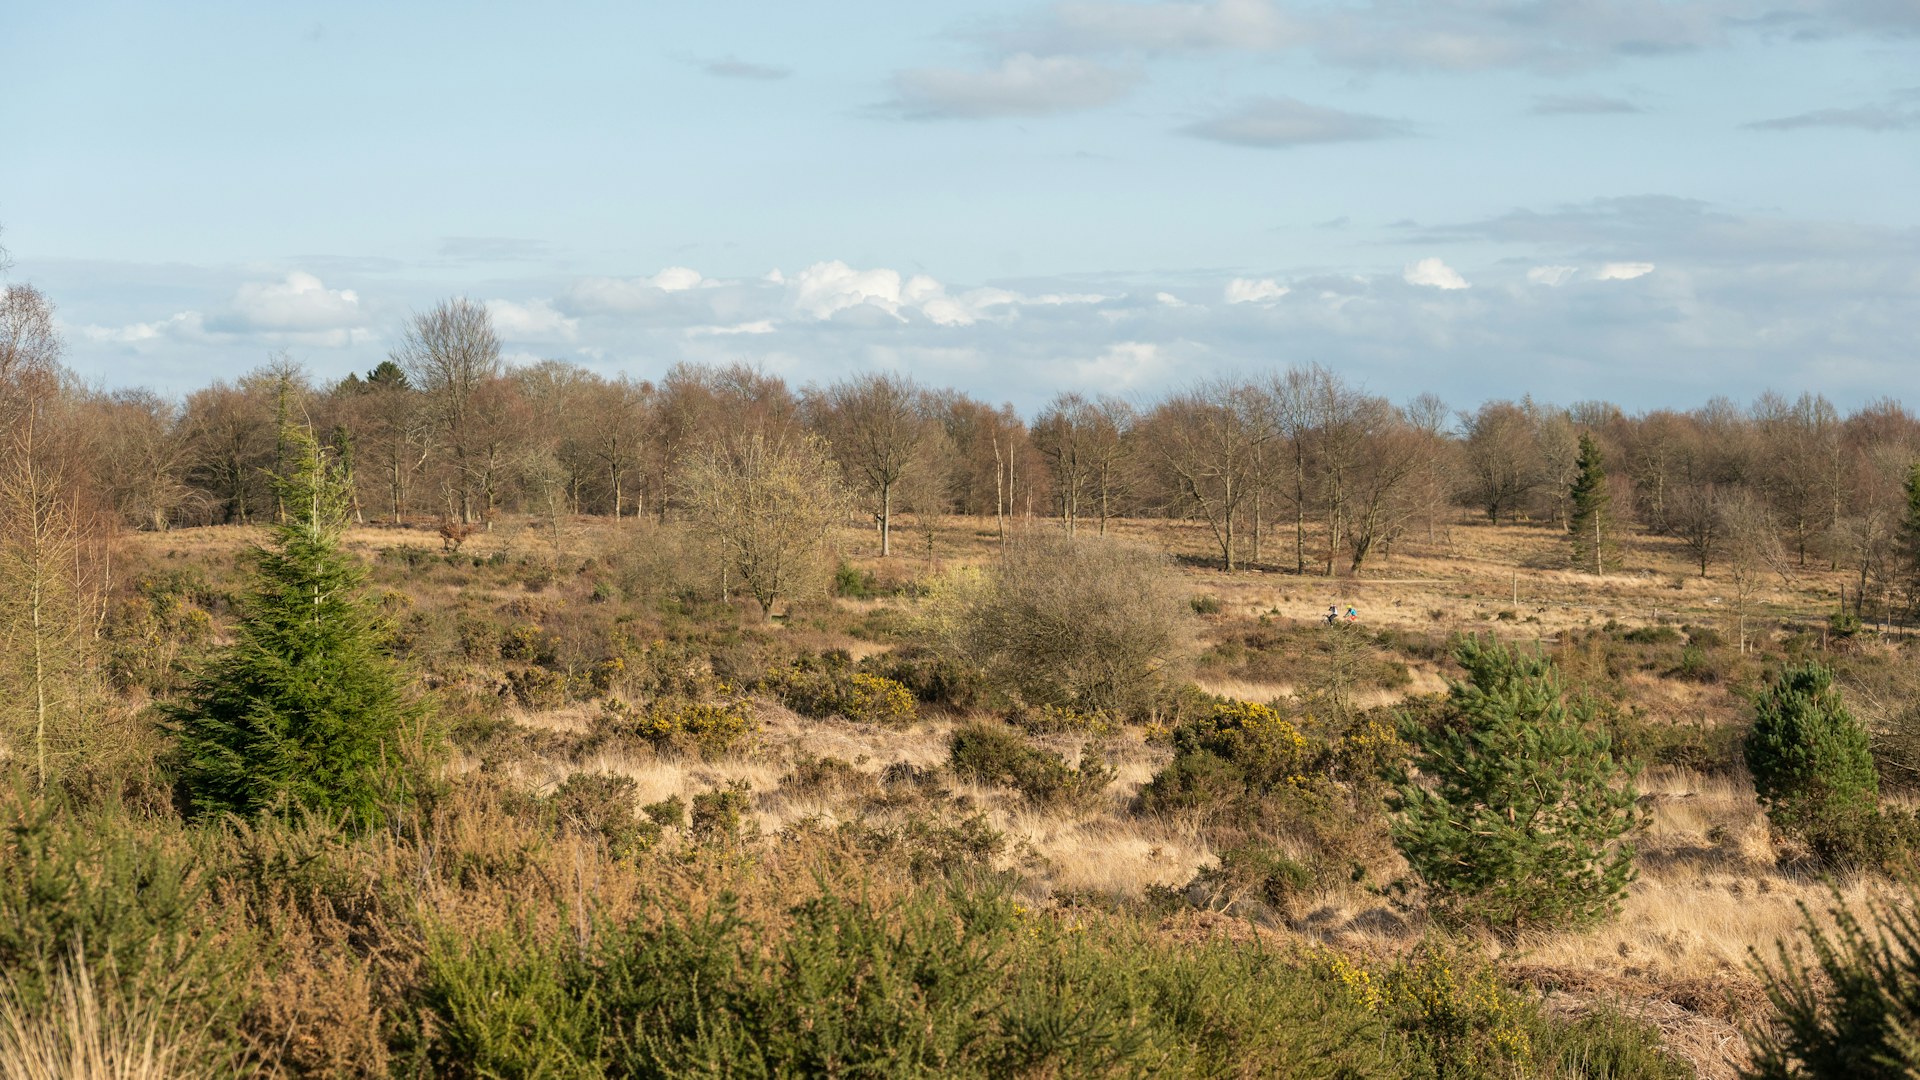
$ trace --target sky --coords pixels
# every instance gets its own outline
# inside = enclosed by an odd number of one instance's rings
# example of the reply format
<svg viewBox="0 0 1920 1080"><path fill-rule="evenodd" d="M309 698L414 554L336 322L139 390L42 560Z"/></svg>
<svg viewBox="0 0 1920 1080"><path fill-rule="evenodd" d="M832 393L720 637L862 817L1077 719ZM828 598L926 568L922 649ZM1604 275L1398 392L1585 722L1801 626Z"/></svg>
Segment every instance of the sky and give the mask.
<svg viewBox="0 0 1920 1080"><path fill-rule="evenodd" d="M56 306L70 367L94 384L183 393L288 352L324 382L377 365L413 314L457 294L488 304L510 362L555 358L651 380L677 362L749 362L801 386L882 369L1033 410L1061 390L1148 398L1202 379L1318 362L1396 401L1433 391L1459 408L1497 397L1613 401L1633 411L1811 390L1847 408L1886 396L1920 402L1920 0L1129 0L705 3L95 3L0 5L0 244L12 255L7 281L36 284Z"/></svg>

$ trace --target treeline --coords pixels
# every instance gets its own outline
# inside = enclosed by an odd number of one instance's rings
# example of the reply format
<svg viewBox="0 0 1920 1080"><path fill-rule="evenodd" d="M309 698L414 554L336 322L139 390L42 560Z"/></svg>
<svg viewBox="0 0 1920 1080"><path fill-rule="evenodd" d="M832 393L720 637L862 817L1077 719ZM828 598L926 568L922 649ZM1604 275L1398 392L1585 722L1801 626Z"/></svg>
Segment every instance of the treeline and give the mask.
<svg viewBox="0 0 1920 1080"><path fill-rule="evenodd" d="M178 401L146 390L91 391L58 374L59 343L44 296L19 285L8 290L3 362L57 384L58 412L83 436L67 453L92 480L103 509L138 529L258 521L276 515L269 479L285 470L287 421L308 423L353 464L358 521L484 523L503 511L627 517L673 513L675 468L692 452L744 436L821 438L891 553L897 528L943 514L1059 518L1069 530L1105 527L1112 517L1173 517L1205 523L1220 561L1332 574L1360 569L1407 535L1437 541L1460 506L1497 521L1569 525L1583 432L1601 452L1613 520L1683 541L1704 574L1718 565L1845 568L1858 574L1857 606L1909 606L1913 551L1902 531L1920 439L1920 421L1894 401L1878 401L1845 417L1821 396L1764 396L1747 408L1720 398L1699 409L1630 415L1605 401L1553 407L1523 397L1456 412L1431 394L1395 404L1318 365L1201 382L1152 402L1062 393L1034 416L890 373L796 388L754 367L675 365L657 382L605 377L559 359L509 367L483 306L455 298L413 318L398 347L365 374L322 386L285 354L232 381L218 380Z"/></svg>

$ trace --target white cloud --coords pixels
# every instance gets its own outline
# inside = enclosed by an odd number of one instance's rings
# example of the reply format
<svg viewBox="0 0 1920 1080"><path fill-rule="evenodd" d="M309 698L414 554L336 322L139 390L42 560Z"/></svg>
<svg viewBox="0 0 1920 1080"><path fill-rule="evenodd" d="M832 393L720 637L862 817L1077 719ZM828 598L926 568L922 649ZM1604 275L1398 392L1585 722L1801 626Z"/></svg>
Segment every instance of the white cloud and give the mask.
<svg viewBox="0 0 1920 1080"><path fill-rule="evenodd" d="M901 273L889 268L858 270L839 260L810 265L787 282L792 308L815 319L829 319L839 313L868 307L902 320L910 310L941 326L966 326L985 319L1012 315L1022 305L1053 306L1102 303L1109 297L1088 293L1049 293L1030 296L989 286L951 295L940 281L922 273L903 280Z"/></svg>
<svg viewBox="0 0 1920 1080"><path fill-rule="evenodd" d="M1152 342L1122 341L1110 345L1098 356L1077 364L1078 374L1083 381L1102 386L1126 386L1154 382L1163 372L1166 362L1161 346Z"/></svg>
<svg viewBox="0 0 1920 1080"><path fill-rule="evenodd" d="M576 280L564 300L568 310L585 313L627 313L651 310L659 306L669 294L719 285L690 268L675 266L665 268L653 275L629 278L589 277Z"/></svg>
<svg viewBox="0 0 1920 1080"><path fill-rule="evenodd" d="M885 108L909 119L979 118L1013 116L1036 116L1087 109L1110 103L1127 93L1141 79L1138 71L1115 69L1085 58L1018 53L1004 58L996 68L977 72L943 67L902 71L894 77L894 97Z"/></svg>
<svg viewBox="0 0 1920 1080"><path fill-rule="evenodd" d="M1307 28L1266 0L1216 0L1210 3L1137 3L1073 2L1061 4L1055 11L1061 37L1083 47L1169 51L1200 51L1222 49L1273 50L1301 43Z"/></svg>
<svg viewBox="0 0 1920 1080"><path fill-rule="evenodd" d="M700 337L769 334L775 332L775 326L771 319L762 319L749 322L731 325L694 326L687 329L684 334L689 337Z"/></svg>
<svg viewBox="0 0 1920 1080"><path fill-rule="evenodd" d="M701 286L704 280L700 273L687 267L672 266L663 269L652 277L641 280L665 292L676 292Z"/></svg>
<svg viewBox="0 0 1920 1080"><path fill-rule="evenodd" d="M1163 291L1155 293L1155 299L1158 303L1170 307L1185 307L1190 306L1187 302L1168 292Z"/></svg>
<svg viewBox="0 0 1920 1080"><path fill-rule="evenodd" d="M811 265L800 271L788 284L792 305L801 312L817 319L826 319L841 311L868 303L897 317L901 300L901 277L897 271L885 268L859 271L838 260Z"/></svg>
<svg viewBox="0 0 1920 1080"><path fill-rule="evenodd" d="M565 316L554 308L550 301L542 299L523 304L501 299L486 301L486 307L499 336L510 341L574 341L578 332L578 319Z"/></svg>
<svg viewBox="0 0 1920 1080"><path fill-rule="evenodd" d="M1595 276L1601 281L1618 280L1629 280L1649 274L1655 270L1655 264L1648 262L1617 262L1604 264Z"/></svg>
<svg viewBox="0 0 1920 1080"><path fill-rule="evenodd" d="M198 311L184 311L165 319L131 324L122 327L84 326L80 328L81 335L91 342L127 344L155 341L164 338L199 338L205 335L204 318Z"/></svg>
<svg viewBox="0 0 1920 1080"><path fill-rule="evenodd" d="M243 283L237 288L231 303L233 322L244 328L263 330L322 330L358 326L365 322L356 291L328 289L315 275L294 270L281 283Z"/></svg>
<svg viewBox="0 0 1920 1080"><path fill-rule="evenodd" d="M1289 287L1282 285L1271 279L1255 279L1235 278L1230 281L1224 290L1225 301L1231 304L1255 302L1270 302L1285 296L1291 291Z"/></svg>
<svg viewBox="0 0 1920 1080"><path fill-rule="evenodd" d="M1409 284L1446 290L1470 289L1470 283L1455 270L1436 257L1429 257L1408 265L1403 271L1403 279Z"/></svg>
<svg viewBox="0 0 1920 1080"><path fill-rule="evenodd" d="M1526 276L1529 282L1537 285L1556 286L1564 284L1579 272L1577 267L1562 265L1543 265L1530 268Z"/></svg>

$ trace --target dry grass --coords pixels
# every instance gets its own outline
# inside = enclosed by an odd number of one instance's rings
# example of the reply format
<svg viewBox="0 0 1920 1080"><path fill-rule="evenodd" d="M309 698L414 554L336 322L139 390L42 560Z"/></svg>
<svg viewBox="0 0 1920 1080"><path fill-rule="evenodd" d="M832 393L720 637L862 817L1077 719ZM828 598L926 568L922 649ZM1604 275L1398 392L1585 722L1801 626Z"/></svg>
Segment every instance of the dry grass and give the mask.
<svg viewBox="0 0 1920 1080"><path fill-rule="evenodd" d="M165 1011L152 1001L127 1002L118 995L98 992L84 956L76 956L67 970L56 976L49 1000L37 1006L22 1002L10 983L0 987L0 1080L167 1080L191 1075L180 1063L181 1034L169 1024Z"/></svg>

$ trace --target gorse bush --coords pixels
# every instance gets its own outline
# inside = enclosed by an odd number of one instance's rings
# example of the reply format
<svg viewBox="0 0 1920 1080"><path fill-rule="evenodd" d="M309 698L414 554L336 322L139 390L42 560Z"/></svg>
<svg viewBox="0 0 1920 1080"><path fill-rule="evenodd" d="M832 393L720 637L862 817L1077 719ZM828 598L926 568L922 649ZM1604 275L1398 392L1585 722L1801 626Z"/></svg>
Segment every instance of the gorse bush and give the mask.
<svg viewBox="0 0 1920 1080"><path fill-rule="evenodd" d="M1015 788L1037 805L1082 806L1095 801L1115 777L1112 769L1085 750L1078 766L1070 766L1058 756L1035 746L1015 729L988 723L972 723L955 730L949 741L949 768L960 779Z"/></svg>
<svg viewBox="0 0 1920 1080"><path fill-rule="evenodd" d="M660 749L671 749L718 757L741 744L757 726L745 701L710 702L674 696L659 697L639 708L616 698L604 701L594 724L597 735L636 738Z"/></svg>
<svg viewBox="0 0 1920 1080"><path fill-rule="evenodd" d="M382 617L361 591L366 571L339 547L351 500L352 478L334 457L301 428L287 430L292 472L274 481L286 518L272 529L272 546L253 549L254 587L243 603L234 641L197 679L181 701L164 710L179 738L182 777L189 802L199 814L315 811L341 817L360 827L377 826L409 803L415 786L404 761L425 714L405 690L406 678L389 653Z"/></svg>
<svg viewBox="0 0 1920 1080"><path fill-rule="evenodd" d="M1868 731L1845 709L1829 668L1815 662L1783 669L1773 683L1754 698L1755 720L1745 742L1745 756L1757 793L1774 827L1805 840L1825 863L1841 866L1856 865L1886 857L1891 839L1878 807L1878 784Z"/></svg>
<svg viewBox="0 0 1920 1080"><path fill-rule="evenodd" d="M1431 726L1408 724L1419 778L1404 777L1395 789L1393 839L1429 892L1434 913L1446 921L1479 923L1503 930L1582 925L1612 914L1633 875L1634 847L1627 838L1643 821L1632 782L1635 770L1613 758L1609 737L1594 724L1587 707L1568 710L1549 660L1471 637L1461 642L1455 656L1469 677L1451 686L1445 713Z"/></svg>
<svg viewBox="0 0 1920 1080"><path fill-rule="evenodd" d="M807 658L766 674L760 686L802 715L817 718L837 715L856 722L902 727L917 718L916 695L904 685L889 678L854 669L843 653L826 657Z"/></svg>

